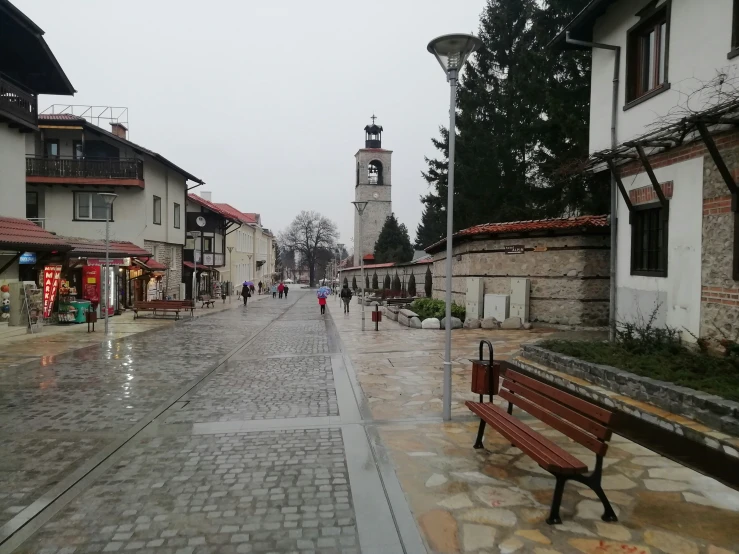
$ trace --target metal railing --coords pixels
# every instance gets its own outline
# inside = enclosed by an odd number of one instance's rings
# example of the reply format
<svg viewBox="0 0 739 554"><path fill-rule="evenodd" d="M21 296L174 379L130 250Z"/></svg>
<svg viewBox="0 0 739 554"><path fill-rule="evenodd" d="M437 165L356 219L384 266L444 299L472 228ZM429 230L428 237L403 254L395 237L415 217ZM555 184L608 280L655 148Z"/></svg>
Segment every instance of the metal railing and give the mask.
<svg viewBox="0 0 739 554"><path fill-rule="evenodd" d="M86 158L82 159L62 158L26 157L26 176L55 177L100 178L121 179L132 179L143 180L143 161L135 158Z"/></svg>
<svg viewBox="0 0 739 554"><path fill-rule="evenodd" d="M38 112L37 97L11 82L0 74L0 112L4 112L30 124L36 126L38 122Z"/></svg>

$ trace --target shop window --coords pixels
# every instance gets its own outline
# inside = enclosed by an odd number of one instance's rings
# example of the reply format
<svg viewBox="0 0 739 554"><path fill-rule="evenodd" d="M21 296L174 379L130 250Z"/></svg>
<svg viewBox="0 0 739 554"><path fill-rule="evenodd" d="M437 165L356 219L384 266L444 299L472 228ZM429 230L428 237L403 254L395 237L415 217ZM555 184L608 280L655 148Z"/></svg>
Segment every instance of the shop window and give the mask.
<svg viewBox="0 0 739 554"><path fill-rule="evenodd" d="M180 229L181 225L180 224L180 204L176 203L174 203L174 213L173 217L174 223L174 228L179 229Z"/></svg>
<svg viewBox="0 0 739 554"><path fill-rule="evenodd" d="M667 276L668 219L666 209L662 207L649 207L645 208L637 207L631 215L632 245L631 250L631 275L637 275L663 277Z"/></svg>
<svg viewBox="0 0 739 554"><path fill-rule="evenodd" d="M153 196L153 223L157 225L161 225L162 220L161 213L161 198L157 196Z"/></svg>
<svg viewBox="0 0 739 554"><path fill-rule="evenodd" d="M87 192L74 192L75 220L105 221L108 207L102 198L97 193ZM110 206L110 220L113 221L113 206Z"/></svg>
<svg viewBox="0 0 739 554"><path fill-rule="evenodd" d="M627 102L632 102L649 97L668 88L669 36L669 15L670 3L668 2L642 16L642 20L628 32L627 49Z"/></svg>

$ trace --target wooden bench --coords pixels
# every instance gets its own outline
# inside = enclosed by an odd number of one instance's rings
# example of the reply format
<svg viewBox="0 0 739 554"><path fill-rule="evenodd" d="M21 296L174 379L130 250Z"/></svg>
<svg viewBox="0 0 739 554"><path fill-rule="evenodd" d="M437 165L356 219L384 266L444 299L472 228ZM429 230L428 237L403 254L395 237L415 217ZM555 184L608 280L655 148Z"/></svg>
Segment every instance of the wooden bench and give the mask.
<svg viewBox="0 0 739 554"><path fill-rule="evenodd" d="M214 306L215 300L209 295L201 295L200 298L201 303L202 301L201 308L206 307L210 307Z"/></svg>
<svg viewBox="0 0 739 554"><path fill-rule="evenodd" d="M135 301L133 306L134 318L136 320L139 316L139 311L151 311L155 317L158 312L166 313L170 312L174 312L175 316L175 320L179 320L179 312L189 310L192 318L194 315L194 306L192 302L188 300L154 300L152 301Z"/></svg>
<svg viewBox="0 0 739 554"><path fill-rule="evenodd" d="M385 300L385 302L387 306L394 305L409 305L416 299L408 297L410 298L389 298Z"/></svg>
<svg viewBox="0 0 739 554"><path fill-rule="evenodd" d="M617 517L601 486L603 462L612 433L608 426L612 417L612 412L518 372L509 364L502 362L501 366L506 369L498 396L508 401L507 411L491 403L469 401L464 404L481 419L474 449L483 448L483 437L486 424L492 427L556 478L556 482L549 517L546 521L549 525L561 523L560 506L565 485L568 479L585 484L593 490L604 506L603 521L616 522ZM596 457L595 468L587 475L588 466L546 437L534 430L512 415L514 405L567 436L577 443L592 451Z"/></svg>

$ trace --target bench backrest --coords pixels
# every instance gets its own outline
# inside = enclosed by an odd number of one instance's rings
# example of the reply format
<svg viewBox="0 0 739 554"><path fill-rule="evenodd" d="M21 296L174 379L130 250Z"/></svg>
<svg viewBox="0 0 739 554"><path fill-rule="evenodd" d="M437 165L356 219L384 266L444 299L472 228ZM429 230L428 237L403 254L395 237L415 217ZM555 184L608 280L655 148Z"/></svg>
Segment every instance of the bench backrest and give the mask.
<svg viewBox="0 0 739 554"><path fill-rule="evenodd" d="M206 301L211 300L211 296L206 294L202 295L200 297L202 301Z"/></svg>
<svg viewBox="0 0 739 554"><path fill-rule="evenodd" d="M499 396L527 412L600 456L605 456L612 433L608 426L613 416L611 412L580 398L513 370L509 366L503 378Z"/></svg>
<svg viewBox="0 0 739 554"><path fill-rule="evenodd" d="M189 301L178 301L156 300L152 300L150 301L134 301L134 307L138 308L147 307L153 307L178 308L183 306L183 302L187 302L189 308Z"/></svg>

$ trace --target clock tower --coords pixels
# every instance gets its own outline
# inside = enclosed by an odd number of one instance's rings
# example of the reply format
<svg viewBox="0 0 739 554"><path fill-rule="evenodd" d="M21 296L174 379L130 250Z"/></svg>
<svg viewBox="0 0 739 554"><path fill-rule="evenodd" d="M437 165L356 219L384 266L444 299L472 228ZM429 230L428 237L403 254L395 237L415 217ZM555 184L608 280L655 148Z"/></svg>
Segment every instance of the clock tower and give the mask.
<svg viewBox="0 0 739 554"><path fill-rule="evenodd" d="M355 201L368 203L362 215L355 210L354 235L354 264L359 265L362 256L373 254L375 245L386 219L392 212L391 187L391 161L392 151L383 149L381 144L383 127L375 124L376 117L372 115L372 124L365 127L365 147L358 150L356 154ZM362 245L358 244L360 217L362 222Z"/></svg>

